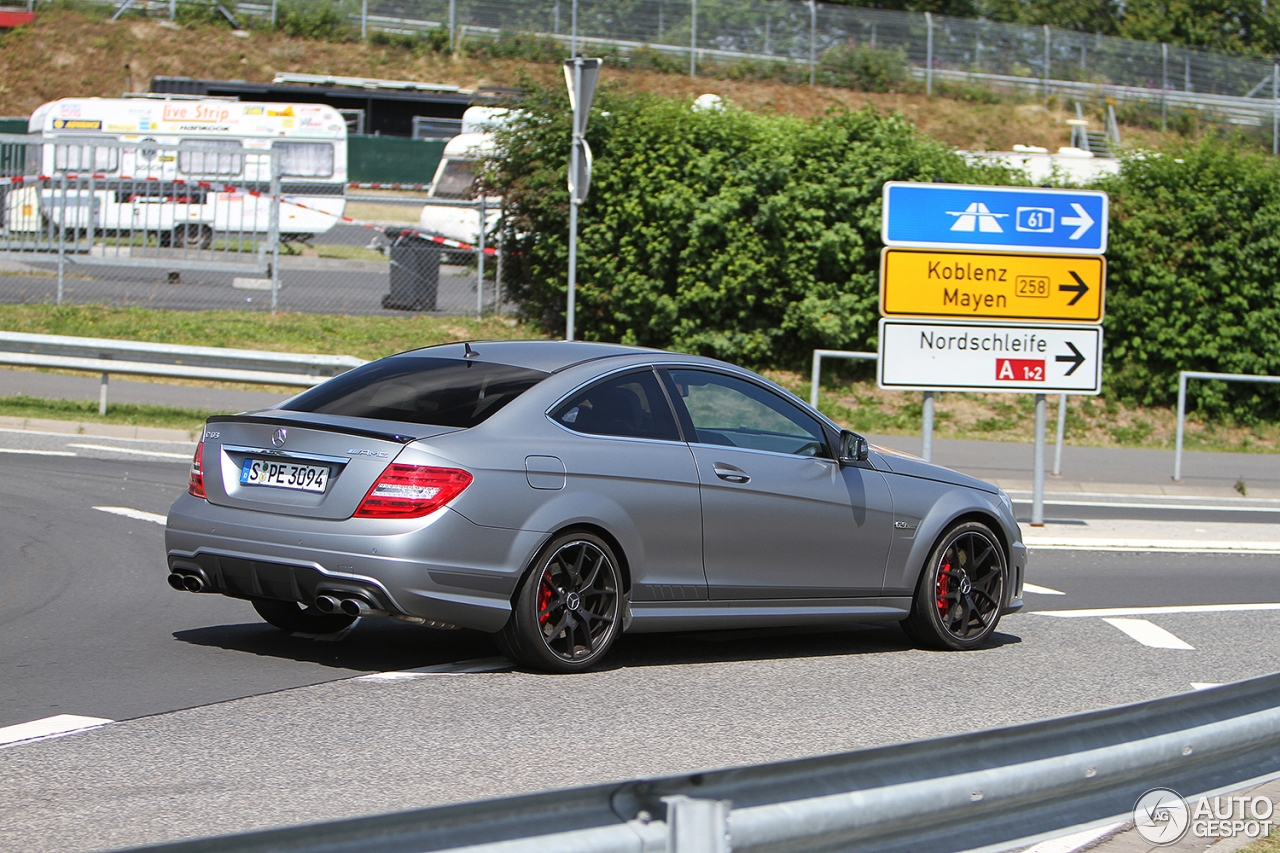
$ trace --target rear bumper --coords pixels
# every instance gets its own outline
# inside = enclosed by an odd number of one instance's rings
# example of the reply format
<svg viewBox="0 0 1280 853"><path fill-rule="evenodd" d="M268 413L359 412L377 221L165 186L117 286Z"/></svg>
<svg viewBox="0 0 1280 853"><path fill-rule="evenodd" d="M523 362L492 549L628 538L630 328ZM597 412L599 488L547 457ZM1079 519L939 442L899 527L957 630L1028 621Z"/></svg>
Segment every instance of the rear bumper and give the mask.
<svg viewBox="0 0 1280 853"><path fill-rule="evenodd" d="M165 534L170 572L199 574L207 591L245 599L263 598L312 604L320 594L354 594L386 612L490 632L499 630L510 616L511 603L522 569L529 564L546 534L478 526L446 508L425 519L380 522L366 527L367 534L353 534L344 522L251 512L216 506L185 494L172 505Z"/></svg>

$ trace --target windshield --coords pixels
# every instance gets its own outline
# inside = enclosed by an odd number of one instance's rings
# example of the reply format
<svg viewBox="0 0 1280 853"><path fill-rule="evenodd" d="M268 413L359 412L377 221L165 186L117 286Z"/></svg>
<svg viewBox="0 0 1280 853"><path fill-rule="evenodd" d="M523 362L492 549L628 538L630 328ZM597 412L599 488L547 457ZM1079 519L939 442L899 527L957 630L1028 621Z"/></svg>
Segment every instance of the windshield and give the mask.
<svg viewBox="0 0 1280 853"><path fill-rule="evenodd" d="M449 158L444 161L444 165L439 174L432 195L437 198L470 199L474 197L475 193L474 186L476 178L476 168L478 164L474 161Z"/></svg>
<svg viewBox="0 0 1280 853"><path fill-rule="evenodd" d="M477 425L548 375L544 372L506 365L434 357L405 355L381 360L349 371L299 395L280 407L284 410L465 428Z"/></svg>

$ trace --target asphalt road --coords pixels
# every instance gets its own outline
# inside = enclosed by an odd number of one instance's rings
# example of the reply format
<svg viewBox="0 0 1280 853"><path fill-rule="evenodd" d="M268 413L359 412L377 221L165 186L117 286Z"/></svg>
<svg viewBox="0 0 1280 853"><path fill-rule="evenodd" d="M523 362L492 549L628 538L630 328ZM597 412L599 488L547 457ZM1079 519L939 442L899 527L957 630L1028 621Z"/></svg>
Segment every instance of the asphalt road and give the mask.
<svg viewBox="0 0 1280 853"><path fill-rule="evenodd" d="M339 638L290 637L267 626L241 601L173 592L166 586L161 518L185 482L191 445L0 431L0 706L0 728L65 713L117 722L76 734L0 747L0 849L63 851L106 849L649 775L778 760L1000 726L1160 696L1280 670L1280 610L1239 608L1276 602L1277 556L1041 550L1032 554L1027 612L1007 617L991 647L965 655L912 649L896 627L869 626L827 631L743 631L623 638L605 670L577 676L552 676L511 669L482 634L432 631L370 618ZM1203 510L1199 518L1220 521L1223 510Z"/></svg>
<svg viewBox="0 0 1280 853"><path fill-rule="evenodd" d="M67 265L63 288L63 302L138 306L171 310L230 310L271 311L271 291L234 286L234 279L261 279L255 272L181 270L177 281L171 281L166 269L96 265L87 262ZM407 312L385 309L380 302L390 291L389 267L385 263L304 257L283 257L281 264L278 310L315 313L403 315ZM0 302L15 303L53 302L57 295L56 263L22 262L0 270ZM442 267L437 289L436 311L442 314L463 314L476 312L476 276L461 267ZM493 302L491 282L486 285L486 302Z"/></svg>

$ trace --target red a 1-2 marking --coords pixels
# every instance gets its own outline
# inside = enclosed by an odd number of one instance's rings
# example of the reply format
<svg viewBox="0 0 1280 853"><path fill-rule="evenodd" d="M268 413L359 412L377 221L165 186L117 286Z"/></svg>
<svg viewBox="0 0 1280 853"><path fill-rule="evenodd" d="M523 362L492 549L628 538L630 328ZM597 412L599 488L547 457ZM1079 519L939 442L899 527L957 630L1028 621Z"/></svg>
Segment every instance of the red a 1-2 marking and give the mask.
<svg viewBox="0 0 1280 853"><path fill-rule="evenodd" d="M996 363L996 380L1019 381L1045 381L1045 360L997 358Z"/></svg>

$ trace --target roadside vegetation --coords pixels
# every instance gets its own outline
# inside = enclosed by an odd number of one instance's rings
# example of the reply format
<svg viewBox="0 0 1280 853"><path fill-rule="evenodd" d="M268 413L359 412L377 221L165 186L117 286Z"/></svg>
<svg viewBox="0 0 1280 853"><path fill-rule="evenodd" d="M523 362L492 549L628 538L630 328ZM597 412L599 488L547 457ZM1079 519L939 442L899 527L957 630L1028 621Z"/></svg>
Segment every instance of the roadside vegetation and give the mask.
<svg viewBox="0 0 1280 853"><path fill-rule="evenodd" d="M755 366L807 398L806 354L814 347L874 350L879 187L888 178L1010 184L1012 177L966 164L951 148L1006 149L1019 142L1054 148L1069 141L1066 104L955 86L930 99L896 72L891 56L832 56L835 73L813 87L791 81L783 68L707 67L696 81L643 52L607 62L590 134L597 167L579 236L579 326L582 335L716 355ZM0 329L304 352L345 353L369 358L449 339L556 336L561 333L567 204L563 152L568 110L557 54L528 39L447 46L435 33L409 39L378 35L361 43L306 4L283 4L280 30L232 31L223 20L182 7L177 23L131 15L107 22L101 8L62 0L41 5L36 23L0 37L0 114L22 115L48 99L143 90L153 74L269 80L279 70L427 80L466 87L519 86L532 119L510 143L518 154L488 177L510 199L516 240L537 232L509 269L524 325L508 319L346 317L232 312L174 313L92 306L9 306L0 311ZM1072 398L1069 442L1170 447L1177 369L1275 374L1280 370L1279 170L1250 137L1222 138L1194 122L1172 122L1179 132L1158 134L1147 115L1124 109L1126 142L1165 153L1128 160L1124 174L1106 185L1113 198L1104 397ZM1272 387L1193 382L1191 406L1205 421L1188 436L1188 445L1237 450L1274 448L1280 402ZM865 432L914 434L919 430L919 396L879 391L866 373L839 366L825 380L822 406L837 419ZM954 394L938 398L937 435L993 439L1030 437L1030 396ZM694 115L686 105L706 90L725 97L725 110ZM327 248L345 257L379 261L383 257L362 247Z"/></svg>
<svg viewBox="0 0 1280 853"><path fill-rule="evenodd" d="M11 331L287 352L351 355L369 360L418 347L460 340L499 340L547 338L538 328L506 318L344 316L282 313L276 315L242 312L185 312L83 305L0 305L0 328ZM876 435L919 436L921 426L921 394L879 389L868 366L826 363L822 379L818 408L845 427ZM1097 397L1069 396L1065 436L1070 445L1173 448L1175 421L1173 410L1106 395ZM935 396L935 437L1028 442L1034 435L1034 401L1031 395L951 393ZM97 414L97 401L46 400L18 395L0 398L0 416L195 430L211 412L159 406L138 406L112 402L105 417ZM1245 424L1228 417L1208 419L1191 414L1184 443L1187 449L1244 452L1280 452L1280 425L1267 422ZM810 379L808 371L764 370L766 376L804 399L809 399ZM219 387L293 394L299 389L223 383ZM1056 429L1057 397L1049 397L1049 436ZM207 385L174 379L173 384Z"/></svg>

